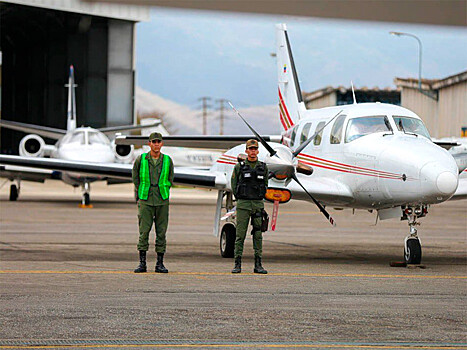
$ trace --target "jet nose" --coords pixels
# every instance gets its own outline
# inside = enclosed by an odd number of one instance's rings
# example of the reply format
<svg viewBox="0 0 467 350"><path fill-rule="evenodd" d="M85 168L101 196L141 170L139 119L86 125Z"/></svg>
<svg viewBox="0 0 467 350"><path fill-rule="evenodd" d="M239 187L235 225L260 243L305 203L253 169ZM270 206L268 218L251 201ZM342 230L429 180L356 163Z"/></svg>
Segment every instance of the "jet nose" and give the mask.
<svg viewBox="0 0 467 350"><path fill-rule="evenodd" d="M436 201L442 201L446 200L453 195L457 188L458 184L458 176L456 172L445 167L436 162L430 162L423 166L420 171L420 177L422 190L424 195Z"/></svg>

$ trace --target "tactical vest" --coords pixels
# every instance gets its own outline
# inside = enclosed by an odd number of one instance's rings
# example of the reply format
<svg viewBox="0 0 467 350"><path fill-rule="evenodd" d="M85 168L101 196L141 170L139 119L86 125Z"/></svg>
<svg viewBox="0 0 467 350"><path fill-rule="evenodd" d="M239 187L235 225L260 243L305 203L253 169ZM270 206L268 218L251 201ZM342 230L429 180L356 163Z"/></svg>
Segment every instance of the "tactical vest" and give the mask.
<svg viewBox="0 0 467 350"><path fill-rule="evenodd" d="M147 153L141 155L140 172L140 183L138 192L138 196L140 199L147 200L148 198L150 183L149 163L146 157ZM170 156L161 153L162 159L162 169L158 183L159 188L162 199L165 200L169 198L171 185L168 179L170 168Z"/></svg>
<svg viewBox="0 0 467 350"><path fill-rule="evenodd" d="M242 161L240 164L240 170L239 177L236 190L236 196L238 199L255 200L262 200L266 193L265 176L267 176L266 171L265 164L259 160L255 168L251 168L247 163Z"/></svg>

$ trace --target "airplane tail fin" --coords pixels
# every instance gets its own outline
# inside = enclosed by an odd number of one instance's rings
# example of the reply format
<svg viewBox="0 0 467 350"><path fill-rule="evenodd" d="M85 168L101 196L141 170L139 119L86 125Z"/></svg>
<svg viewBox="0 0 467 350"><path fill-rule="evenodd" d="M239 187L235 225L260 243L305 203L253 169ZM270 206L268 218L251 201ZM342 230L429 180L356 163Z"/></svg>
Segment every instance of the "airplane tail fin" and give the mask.
<svg viewBox="0 0 467 350"><path fill-rule="evenodd" d="M306 110L303 100L297 74L295 67L294 62L285 24L276 24L276 51L278 75L278 90L279 98L280 120L284 130L287 130L295 125L300 118L300 113Z"/></svg>
<svg viewBox="0 0 467 350"><path fill-rule="evenodd" d="M64 86L68 88L68 95L67 118L67 131L73 131L76 127L76 106L75 87L77 87L74 80L74 69L73 65L70 65L70 69L68 83Z"/></svg>

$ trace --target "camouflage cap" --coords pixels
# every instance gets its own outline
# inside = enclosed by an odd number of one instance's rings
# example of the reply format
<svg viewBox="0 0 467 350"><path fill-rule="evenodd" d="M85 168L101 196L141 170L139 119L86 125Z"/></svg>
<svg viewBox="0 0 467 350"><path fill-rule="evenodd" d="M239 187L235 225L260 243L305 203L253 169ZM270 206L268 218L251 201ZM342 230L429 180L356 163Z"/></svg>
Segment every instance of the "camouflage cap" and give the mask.
<svg viewBox="0 0 467 350"><path fill-rule="evenodd" d="M157 132L154 132L150 134L148 139L149 141L158 140L162 141L163 139L161 133Z"/></svg>
<svg viewBox="0 0 467 350"><path fill-rule="evenodd" d="M248 141L247 139L246 145L247 150L250 147L258 147L258 141L255 139L250 139Z"/></svg>

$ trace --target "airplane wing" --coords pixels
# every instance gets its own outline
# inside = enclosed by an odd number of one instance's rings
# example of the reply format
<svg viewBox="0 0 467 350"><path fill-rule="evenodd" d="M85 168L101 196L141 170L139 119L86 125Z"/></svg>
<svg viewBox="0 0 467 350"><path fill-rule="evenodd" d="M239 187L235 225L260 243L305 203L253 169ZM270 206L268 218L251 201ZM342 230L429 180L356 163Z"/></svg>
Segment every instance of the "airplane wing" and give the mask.
<svg viewBox="0 0 467 350"><path fill-rule="evenodd" d="M146 125L129 125L112 127L100 128L98 130L109 136L111 134L118 132L123 132L132 131L155 127L161 124L161 123L160 119L154 123ZM147 141L147 136L146 139Z"/></svg>
<svg viewBox="0 0 467 350"><path fill-rule="evenodd" d="M197 148L214 149L222 150L231 148L245 142L249 139L256 138L251 135L240 135L232 136L228 135L214 136L207 136L203 135L195 136L187 136L178 135L174 136L163 136L164 146L187 147ZM148 140L146 136L118 135L115 140L115 144L132 145L146 145ZM272 135L268 136L261 136L268 142L281 142L282 136L280 135Z"/></svg>
<svg viewBox="0 0 467 350"><path fill-rule="evenodd" d="M132 164L104 164L80 162L46 158L30 158L18 156L0 155L0 163L4 166L18 166L36 169L45 169L51 171L57 171L79 173L85 175L92 175L103 176L109 178L131 181L132 177ZM227 185L227 181L224 173L204 170L197 170L189 168L174 168L174 184L181 185L217 189L224 189Z"/></svg>
<svg viewBox="0 0 467 350"><path fill-rule="evenodd" d="M39 182L43 183L46 179L59 179L58 174L52 170L43 169L37 168L37 169L18 166L0 165L0 177L5 178L11 181L18 179L22 180L35 182Z"/></svg>
<svg viewBox="0 0 467 350"><path fill-rule="evenodd" d="M6 128L23 132L28 133L36 134L41 136L57 140L64 136L66 134L66 130L30 124L0 119L0 126Z"/></svg>

